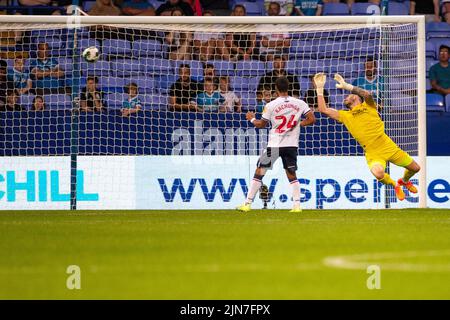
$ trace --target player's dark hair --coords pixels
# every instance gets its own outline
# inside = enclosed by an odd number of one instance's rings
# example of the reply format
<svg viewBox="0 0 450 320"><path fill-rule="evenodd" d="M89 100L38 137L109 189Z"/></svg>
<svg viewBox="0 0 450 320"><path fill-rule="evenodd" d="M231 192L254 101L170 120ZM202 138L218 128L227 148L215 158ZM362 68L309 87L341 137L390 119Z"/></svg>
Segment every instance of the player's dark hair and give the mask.
<svg viewBox="0 0 450 320"><path fill-rule="evenodd" d="M285 77L280 77L276 80L275 85L277 90L281 93L287 93L289 89L289 80Z"/></svg>
<svg viewBox="0 0 450 320"><path fill-rule="evenodd" d="M447 50L450 54L450 47L448 47L448 46L444 44L439 47L439 52L442 50Z"/></svg>

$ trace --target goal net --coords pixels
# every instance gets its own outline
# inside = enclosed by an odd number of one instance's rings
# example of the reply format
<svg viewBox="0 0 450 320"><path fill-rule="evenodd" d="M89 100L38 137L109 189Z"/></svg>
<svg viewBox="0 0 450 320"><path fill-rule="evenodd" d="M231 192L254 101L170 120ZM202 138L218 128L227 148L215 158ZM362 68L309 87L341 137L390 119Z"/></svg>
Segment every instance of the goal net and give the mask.
<svg viewBox="0 0 450 320"><path fill-rule="evenodd" d="M2 90L0 96L0 198L2 208L25 209L69 209L186 209L231 208L243 201L259 155L267 143L268 129L255 129L245 118L246 111L254 111L259 118L265 104L275 98L274 82L281 75L287 76L290 82L290 95L305 100L313 110L317 108L317 101L311 77L319 71L327 74L325 98L331 108L344 109L343 101L347 93L335 88L334 74L339 73L349 82L371 91L375 97L388 135L403 149L425 166L423 96L421 81L424 70L419 67L422 53L418 19L404 18L402 24L379 16L377 23L357 17L330 24L329 18L310 19L284 18L280 19L250 18L244 21L231 18L204 18L207 23L185 18L58 17L47 20L36 17L1 17L1 30ZM420 181L420 197L409 195L404 202L398 204L392 191L379 184L369 173L362 149L341 124L316 113L317 124L301 130L298 162L303 208L356 208L417 207L425 203L425 180ZM268 207L285 208L291 205L289 188L280 161L263 181L269 189ZM95 62L87 62L81 54L88 47L98 48L101 57ZM403 170L389 166L393 178L400 178ZM418 184L419 175L412 180Z"/></svg>

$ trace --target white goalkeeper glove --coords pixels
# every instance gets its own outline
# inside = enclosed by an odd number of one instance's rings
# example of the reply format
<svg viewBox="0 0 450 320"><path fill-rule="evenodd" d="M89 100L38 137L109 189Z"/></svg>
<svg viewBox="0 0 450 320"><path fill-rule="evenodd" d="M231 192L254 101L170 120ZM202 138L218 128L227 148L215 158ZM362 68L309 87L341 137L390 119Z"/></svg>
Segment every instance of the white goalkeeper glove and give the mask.
<svg viewBox="0 0 450 320"><path fill-rule="evenodd" d="M326 75L323 73L318 73L314 76L313 80L315 84L316 88L317 95L319 96L323 96L324 94L324 86L326 82Z"/></svg>
<svg viewBox="0 0 450 320"><path fill-rule="evenodd" d="M338 84L336 84L336 88L351 91L353 90L354 86L345 82L344 78L340 75L339 74L335 74L334 78L337 83L338 81Z"/></svg>

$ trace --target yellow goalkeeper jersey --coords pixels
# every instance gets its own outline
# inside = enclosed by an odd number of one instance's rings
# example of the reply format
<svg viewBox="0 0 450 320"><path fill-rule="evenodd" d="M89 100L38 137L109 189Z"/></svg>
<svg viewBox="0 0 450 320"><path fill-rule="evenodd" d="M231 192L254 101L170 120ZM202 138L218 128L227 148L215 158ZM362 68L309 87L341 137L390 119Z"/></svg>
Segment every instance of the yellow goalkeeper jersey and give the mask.
<svg viewBox="0 0 450 320"><path fill-rule="evenodd" d="M390 140L384 131L384 123L378 114L376 104L369 104L363 101L363 103L355 107L351 110L339 110L339 117L338 121L344 124L350 133L361 146L365 149L368 147L376 148L376 146L371 146L378 138L385 136Z"/></svg>

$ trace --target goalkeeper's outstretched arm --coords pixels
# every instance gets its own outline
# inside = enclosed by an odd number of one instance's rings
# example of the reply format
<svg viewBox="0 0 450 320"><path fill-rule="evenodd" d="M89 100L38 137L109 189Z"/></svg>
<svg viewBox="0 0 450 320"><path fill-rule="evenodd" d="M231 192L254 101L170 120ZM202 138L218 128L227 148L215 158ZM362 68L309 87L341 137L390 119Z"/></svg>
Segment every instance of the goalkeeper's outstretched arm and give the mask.
<svg viewBox="0 0 450 320"><path fill-rule="evenodd" d="M326 82L326 75L323 73L319 73L315 75L313 79L316 86L316 90L318 102L318 111L323 114L335 120L339 120L339 113L336 109L330 108L327 107L324 97L324 86Z"/></svg>
<svg viewBox="0 0 450 320"><path fill-rule="evenodd" d="M365 102L369 105L375 105L374 99L372 94L368 91L364 89L357 87L347 83L346 82L342 76L338 74L335 74L334 78L337 83L336 88L345 90L349 91L353 94L355 94L363 98Z"/></svg>

